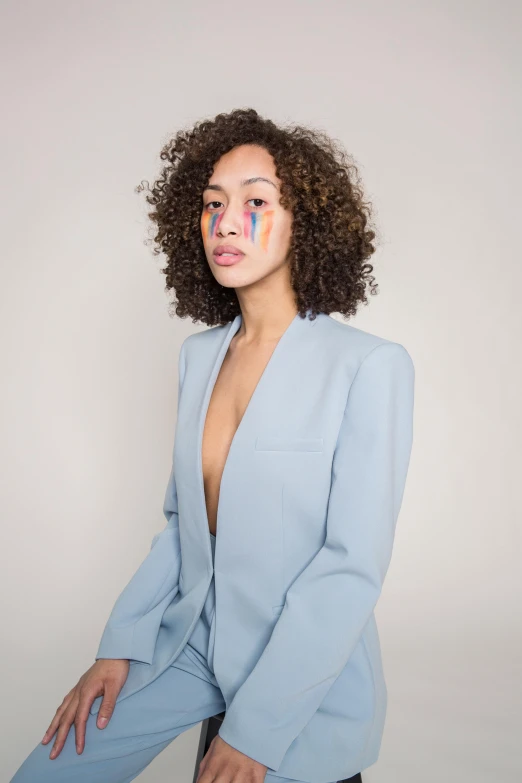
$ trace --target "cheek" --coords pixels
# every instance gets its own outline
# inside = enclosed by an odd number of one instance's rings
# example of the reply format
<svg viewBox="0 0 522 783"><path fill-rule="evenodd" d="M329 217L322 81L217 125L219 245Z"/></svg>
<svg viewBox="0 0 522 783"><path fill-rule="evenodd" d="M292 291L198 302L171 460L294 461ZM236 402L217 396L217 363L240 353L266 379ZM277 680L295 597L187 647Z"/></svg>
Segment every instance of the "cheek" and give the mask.
<svg viewBox="0 0 522 783"><path fill-rule="evenodd" d="M203 238L208 240L215 237L219 224L221 220L222 214L214 213L210 213L206 212L208 213L204 213L201 219L201 229Z"/></svg>
<svg viewBox="0 0 522 783"><path fill-rule="evenodd" d="M252 241L252 242L266 251L268 248L270 234L272 230L274 221L274 211L270 210L263 213L249 212L244 212L243 225L244 236Z"/></svg>

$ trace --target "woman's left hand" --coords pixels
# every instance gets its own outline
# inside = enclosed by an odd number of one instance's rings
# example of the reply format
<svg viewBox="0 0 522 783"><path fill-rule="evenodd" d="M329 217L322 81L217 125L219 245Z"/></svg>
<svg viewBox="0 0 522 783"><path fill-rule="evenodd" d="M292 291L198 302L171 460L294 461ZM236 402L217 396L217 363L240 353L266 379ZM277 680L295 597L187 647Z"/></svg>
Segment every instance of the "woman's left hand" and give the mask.
<svg viewBox="0 0 522 783"><path fill-rule="evenodd" d="M218 778L221 783L233 783L264 783L267 770L266 766L237 750L217 735L212 741L207 752L200 763L198 775L196 783L209 783Z"/></svg>

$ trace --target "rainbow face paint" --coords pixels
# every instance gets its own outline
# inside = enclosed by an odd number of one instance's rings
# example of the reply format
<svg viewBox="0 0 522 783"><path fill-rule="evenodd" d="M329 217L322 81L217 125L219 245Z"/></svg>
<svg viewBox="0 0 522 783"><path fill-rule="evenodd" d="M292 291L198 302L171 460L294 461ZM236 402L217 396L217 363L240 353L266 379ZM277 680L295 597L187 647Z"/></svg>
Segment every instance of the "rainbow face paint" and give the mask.
<svg viewBox="0 0 522 783"><path fill-rule="evenodd" d="M245 211L243 214L243 229L245 237L266 251L268 247L270 233L273 226L275 210L269 210L262 213L258 212ZM215 238L221 219L223 213L214 213L204 212L201 219L201 226L202 232L207 239Z"/></svg>
<svg viewBox="0 0 522 783"><path fill-rule="evenodd" d="M201 222L202 231L207 239L214 238L221 219L222 214L205 212L202 217Z"/></svg>
<svg viewBox="0 0 522 783"><path fill-rule="evenodd" d="M244 236L248 238L261 248L266 251L268 247L269 237L273 224L274 210L262 212L244 212L243 226Z"/></svg>

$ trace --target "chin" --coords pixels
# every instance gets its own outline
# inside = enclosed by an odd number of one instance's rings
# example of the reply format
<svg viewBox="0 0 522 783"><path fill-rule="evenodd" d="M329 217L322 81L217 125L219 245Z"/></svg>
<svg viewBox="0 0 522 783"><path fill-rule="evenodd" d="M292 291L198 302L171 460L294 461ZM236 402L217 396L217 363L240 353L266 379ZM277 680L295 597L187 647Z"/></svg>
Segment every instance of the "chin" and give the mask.
<svg viewBox="0 0 522 783"><path fill-rule="evenodd" d="M215 276L218 283L224 287L237 288L248 286L256 283L263 279L267 275L266 271L263 275L255 275L245 269L241 270L239 267L220 268Z"/></svg>

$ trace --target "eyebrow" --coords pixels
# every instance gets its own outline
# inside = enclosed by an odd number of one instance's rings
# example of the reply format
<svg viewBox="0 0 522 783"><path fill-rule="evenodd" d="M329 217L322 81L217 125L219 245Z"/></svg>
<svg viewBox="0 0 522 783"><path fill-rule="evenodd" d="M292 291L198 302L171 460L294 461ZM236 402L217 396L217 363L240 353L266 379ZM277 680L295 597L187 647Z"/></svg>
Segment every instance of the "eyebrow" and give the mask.
<svg viewBox="0 0 522 783"><path fill-rule="evenodd" d="M277 189L277 185L269 179L261 176L257 176L246 179L240 181L240 186L243 187L250 185L257 182L265 182L271 185ZM204 191L205 190L224 191L224 189L221 185L217 184L210 184L205 187Z"/></svg>

